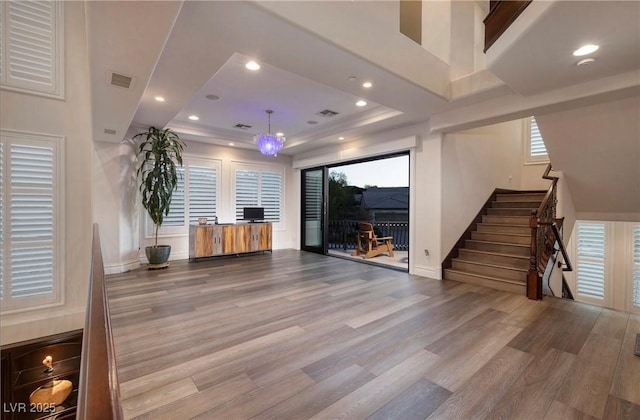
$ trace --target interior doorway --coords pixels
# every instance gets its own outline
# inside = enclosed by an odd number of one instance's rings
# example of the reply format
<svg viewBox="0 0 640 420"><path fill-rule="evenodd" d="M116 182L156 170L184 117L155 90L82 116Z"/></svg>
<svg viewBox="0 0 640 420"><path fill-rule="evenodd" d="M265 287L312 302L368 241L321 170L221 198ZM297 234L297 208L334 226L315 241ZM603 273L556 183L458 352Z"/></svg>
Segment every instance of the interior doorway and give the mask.
<svg viewBox="0 0 640 420"><path fill-rule="evenodd" d="M302 172L302 249L310 251L408 271L409 253L409 152L399 153L304 170ZM370 223L373 227L374 239L387 238L378 242L382 244L393 243L393 252L369 253L357 252L358 244L358 231L360 222Z"/></svg>

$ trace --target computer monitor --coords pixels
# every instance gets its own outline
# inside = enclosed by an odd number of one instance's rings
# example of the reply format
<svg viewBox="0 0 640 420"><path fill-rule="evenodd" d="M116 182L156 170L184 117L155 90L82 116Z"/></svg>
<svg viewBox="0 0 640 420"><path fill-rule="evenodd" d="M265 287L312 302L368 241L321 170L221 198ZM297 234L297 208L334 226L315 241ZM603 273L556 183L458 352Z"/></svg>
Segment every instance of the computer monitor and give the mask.
<svg viewBox="0 0 640 420"><path fill-rule="evenodd" d="M264 207L244 207L243 210L243 219L245 220L249 220L250 222L263 221L264 219Z"/></svg>

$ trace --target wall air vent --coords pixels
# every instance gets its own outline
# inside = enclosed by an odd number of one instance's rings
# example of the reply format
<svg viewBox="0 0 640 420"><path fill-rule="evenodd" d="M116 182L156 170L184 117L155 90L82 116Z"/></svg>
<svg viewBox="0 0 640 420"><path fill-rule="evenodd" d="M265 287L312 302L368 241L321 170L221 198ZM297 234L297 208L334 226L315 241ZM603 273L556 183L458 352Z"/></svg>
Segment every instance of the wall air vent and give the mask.
<svg viewBox="0 0 640 420"><path fill-rule="evenodd" d="M104 129L104 134L112 135L116 135L117 133L117 131L113 129Z"/></svg>
<svg viewBox="0 0 640 420"><path fill-rule="evenodd" d="M252 127L252 126L244 124L239 123L235 125L232 127L244 130L246 130Z"/></svg>
<svg viewBox="0 0 640 420"><path fill-rule="evenodd" d="M332 117L339 114L339 113L328 109L324 109L326 110L321 111L316 114L317 115L324 117Z"/></svg>
<svg viewBox="0 0 640 420"><path fill-rule="evenodd" d="M113 72L112 71L110 78L110 84L113 86L128 89L130 88L133 80L133 78L125 75Z"/></svg>

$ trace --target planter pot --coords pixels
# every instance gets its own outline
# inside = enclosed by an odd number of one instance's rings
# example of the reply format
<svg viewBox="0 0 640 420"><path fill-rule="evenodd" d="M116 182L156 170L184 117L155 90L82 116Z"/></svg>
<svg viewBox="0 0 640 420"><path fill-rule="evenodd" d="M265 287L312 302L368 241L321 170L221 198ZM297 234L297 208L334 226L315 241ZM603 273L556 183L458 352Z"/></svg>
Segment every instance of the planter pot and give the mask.
<svg viewBox="0 0 640 420"><path fill-rule="evenodd" d="M158 245L157 247L149 246L145 247L145 251L149 264L155 265L164 264L168 261L171 249L171 246L165 245Z"/></svg>

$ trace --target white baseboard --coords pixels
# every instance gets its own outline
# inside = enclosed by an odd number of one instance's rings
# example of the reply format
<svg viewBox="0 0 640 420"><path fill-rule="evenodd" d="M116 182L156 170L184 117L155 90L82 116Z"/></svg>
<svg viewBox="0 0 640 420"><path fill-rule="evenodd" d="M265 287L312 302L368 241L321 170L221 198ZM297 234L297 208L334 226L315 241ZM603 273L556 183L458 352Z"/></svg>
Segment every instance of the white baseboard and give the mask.
<svg viewBox="0 0 640 420"><path fill-rule="evenodd" d="M420 276L438 280L442 280L442 266L426 266L414 265L414 272L410 274Z"/></svg>
<svg viewBox="0 0 640 420"><path fill-rule="evenodd" d="M133 260L131 261L118 263L106 264L104 266L105 273L106 275L123 273L139 268L141 264L140 260Z"/></svg>

